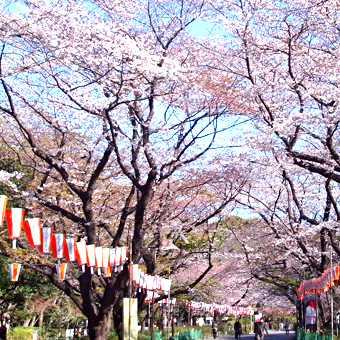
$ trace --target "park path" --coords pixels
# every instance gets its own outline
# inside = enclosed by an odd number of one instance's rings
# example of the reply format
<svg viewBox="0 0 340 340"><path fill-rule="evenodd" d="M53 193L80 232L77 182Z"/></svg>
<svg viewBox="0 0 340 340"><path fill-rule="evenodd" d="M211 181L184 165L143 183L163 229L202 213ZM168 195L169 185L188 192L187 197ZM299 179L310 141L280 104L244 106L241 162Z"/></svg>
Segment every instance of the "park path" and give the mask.
<svg viewBox="0 0 340 340"><path fill-rule="evenodd" d="M271 330L270 329L269 334L265 334L264 339L265 340L291 340L295 339L295 332L291 330L287 336L284 331L275 331ZM252 334L241 335L241 340L254 340L254 333L250 333ZM228 335L226 336L220 336L215 340L235 340L234 335ZM211 338L205 339L206 340L213 340L212 336Z"/></svg>

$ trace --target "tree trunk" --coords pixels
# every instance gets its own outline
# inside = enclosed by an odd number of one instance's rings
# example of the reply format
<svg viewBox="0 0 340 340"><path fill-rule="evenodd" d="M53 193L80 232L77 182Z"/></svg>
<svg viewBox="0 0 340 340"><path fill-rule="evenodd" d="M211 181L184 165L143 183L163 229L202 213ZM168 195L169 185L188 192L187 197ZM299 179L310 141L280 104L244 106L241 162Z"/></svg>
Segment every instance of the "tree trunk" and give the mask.
<svg viewBox="0 0 340 340"><path fill-rule="evenodd" d="M141 332L145 331L145 326L146 322L145 319L142 319L141 322Z"/></svg>
<svg viewBox="0 0 340 340"><path fill-rule="evenodd" d="M44 312L46 308L45 306L40 310L39 314L38 325L39 328L42 328L43 326L43 324Z"/></svg>
<svg viewBox="0 0 340 340"><path fill-rule="evenodd" d="M23 322L23 327L28 327L30 323L31 319L28 319Z"/></svg>
<svg viewBox="0 0 340 340"><path fill-rule="evenodd" d="M35 324L37 320L37 316L35 316L31 319L30 323L30 327L34 327Z"/></svg>
<svg viewBox="0 0 340 340"><path fill-rule="evenodd" d="M101 317L96 318L96 320L90 320L89 318L88 331L88 335L90 340L107 340L109 328L111 323L110 322L110 313L106 313L103 317L99 318Z"/></svg>
<svg viewBox="0 0 340 340"><path fill-rule="evenodd" d="M123 340L124 335L123 322L123 301L121 298L120 300L114 307L113 315L114 319L114 326L116 331L118 335L119 340Z"/></svg>

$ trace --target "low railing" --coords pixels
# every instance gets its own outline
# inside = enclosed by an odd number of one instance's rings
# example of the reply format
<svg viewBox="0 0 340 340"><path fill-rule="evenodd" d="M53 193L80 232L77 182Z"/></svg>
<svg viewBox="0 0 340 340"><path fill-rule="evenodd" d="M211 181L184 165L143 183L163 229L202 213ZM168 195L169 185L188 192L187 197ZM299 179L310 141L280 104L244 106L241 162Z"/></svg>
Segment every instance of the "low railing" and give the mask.
<svg viewBox="0 0 340 340"><path fill-rule="evenodd" d="M326 334L319 332L305 332L304 330L300 329L299 328L296 332L296 340L331 340L332 338L330 334Z"/></svg>
<svg viewBox="0 0 340 340"><path fill-rule="evenodd" d="M172 337L169 338L172 340L192 340L201 339L202 337L202 331L199 329L188 329L190 330L180 332L176 335ZM161 332L154 332L153 335L153 340L163 340L163 336L162 338Z"/></svg>

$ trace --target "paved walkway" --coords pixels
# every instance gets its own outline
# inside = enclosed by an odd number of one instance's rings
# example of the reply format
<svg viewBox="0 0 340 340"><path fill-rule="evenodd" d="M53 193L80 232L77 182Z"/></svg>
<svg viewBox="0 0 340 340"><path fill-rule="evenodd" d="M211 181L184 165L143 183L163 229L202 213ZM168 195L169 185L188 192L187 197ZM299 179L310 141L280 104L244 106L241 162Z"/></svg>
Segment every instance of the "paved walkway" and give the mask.
<svg viewBox="0 0 340 340"><path fill-rule="evenodd" d="M269 330L269 334L265 334L264 339L265 340L293 340L295 337L295 332L291 330L287 336L284 331L277 331ZM241 336L241 340L254 340L254 333L250 333L250 334L243 335ZM233 340L235 339L234 335L229 335L225 336L220 336L215 340ZM212 336L211 338L207 338L206 340L213 340Z"/></svg>

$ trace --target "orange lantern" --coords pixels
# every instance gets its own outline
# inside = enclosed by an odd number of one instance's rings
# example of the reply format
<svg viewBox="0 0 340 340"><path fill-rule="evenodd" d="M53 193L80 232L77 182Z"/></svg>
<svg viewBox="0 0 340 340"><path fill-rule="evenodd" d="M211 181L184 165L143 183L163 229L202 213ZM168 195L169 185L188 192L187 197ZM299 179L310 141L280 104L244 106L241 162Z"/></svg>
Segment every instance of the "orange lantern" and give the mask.
<svg viewBox="0 0 340 340"><path fill-rule="evenodd" d="M103 270L103 274L105 278L111 277L111 267L104 267Z"/></svg>
<svg viewBox="0 0 340 340"><path fill-rule="evenodd" d="M110 248L103 248L103 261L102 268L103 266L102 270L104 273L104 277L105 275L106 268L110 268ZM111 275L111 269L110 271L110 277Z"/></svg>
<svg viewBox="0 0 340 340"><path fill-rule="evenodd" d="M20 237L22 225L23 225L24 211L24 209L18 208L12 208L6 210L6 218L7 226L10 238L12 239L12 248L16 250L16 239Z"/></svg>
<svg viewBox="0 0 340 340"><path fill-rule="evenodd" d="M32 247L37 247L41 245L41 222L40 218L31 218L33 219L28 219L22 223L29 242Z"/></svg>
<svg viewBox="0 0 340 340"><path fill-rule="evenodd" d="M40 246L39 247L40 252L44 254L50 253L51 241L53 230L53 228L49 227L44 227L42 228L41 229L41 237L42 241Z"/></svg>
<svg viewBox="0 0 340 340"><path fill-rule="evenodd" d="M81 242L76 242L75 256L79 265L82 266L82 272L85 272L85 265L87 262L87 253L86 242L84 241L79 241Z"/></svg>
<svg viewBox="0 0 340 340"><path fill-rule="evenodd" d="M98 275L101 275L101 267L103 267L103 247L95 247L95 264L97 269L98 267Z"/></svg>
<svg viewBox="0 0 340 340"><path fill-rule="evenodd" d="M63 258L64 251L63 253L65 236L66 235L58 233L52 235L51 240L52 251L54 258L59 259Z"/></svg>
<svg viewBox="0 0 340 340"><path fill-rule="evenodd" d="M18 279L20 272L21 268L21 264L15 263L9 265L9 269L11 281L18 281Z"/></svg>
<svg viewBox="0 0 340 340"><path fill-rule="evenodd" d="M8 197L4 195L0 195L0 226L4 225L3 224L4 219L5 215L6 208L8 199Z"/></svg>
<svg viewBox="0 0 340 340"><path fill-rule="evenodd" d="M90 267L91 273L92 274L94 273L93 268L94 267L96 263L95 248L96 248L95 245L91 244L93 245L88 245L86 246L87 250L87 266Z"/></svg>
<svg viewBox="0 0 340 340"><path fill-rule="evenodd" d="M61 263L56 264L56 269L59 280L63 281L65 279L67 267L67 263Z"/></svg>
<svg viewBox="0 0 340 340"><path fill-rule="evenodd" d="M76 260L75 255L76 243L76 239L74 238L66 238L64 242L64 251L65 257L68 262L71 262Z"/></svg>

